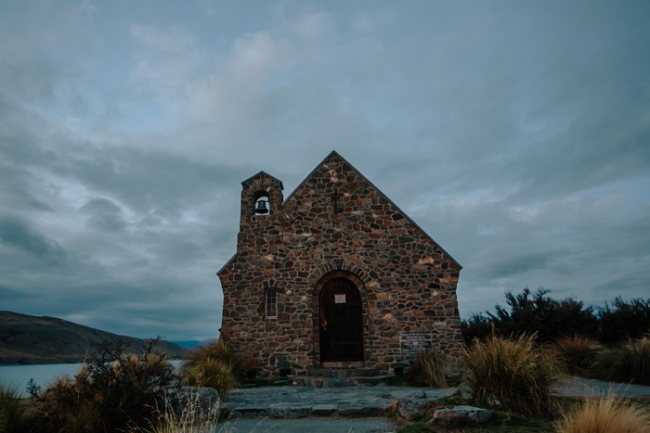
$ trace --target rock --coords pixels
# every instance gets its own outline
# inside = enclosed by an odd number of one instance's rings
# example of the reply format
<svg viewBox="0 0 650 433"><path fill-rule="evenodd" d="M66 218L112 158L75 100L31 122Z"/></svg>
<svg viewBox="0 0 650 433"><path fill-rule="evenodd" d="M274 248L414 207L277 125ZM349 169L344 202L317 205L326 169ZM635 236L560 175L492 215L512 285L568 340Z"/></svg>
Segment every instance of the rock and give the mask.
<svg viewBox="0 0 650 433"><path fill-rule="evenodd" d="M276 385L283 384L289 384L290 381L288 380L277 380L272 383Z"/></svg>
<svg viewBox="0 0 650 433"><path fill-rule="evenodd" d="M492 408L500 409L503 406L501 402L497 396L493 393L489 393L487 396L487 404Z"/></svg>
<svg viewBox="0 0 650 433"><path fill-rule="evenodd" d="M269 417L276 419L288 419L290 414L289 410L289 406L285 404L272 404L268 406L267 411Z"/></svg>
<svg viewBox="0 0 650 433"><path fill-rule="evenodd" d="M311 411L311 415L316 416L329 416L337 411L338 407L337 405L329 404L318 404L313 406Z"/></svg>
<svg viewBox="0 0 650 433"><path fill-rule="evenodd" d="M310 415L312 409L312 405L291 405L293 406L289 406L290 414L290 418L293 419L306 417Z"/></svg>
<svg viewBox="0 0 650 433"><path fill-rule="evenodd" d="M227 416L230 411L225 405L221 399L218 392L214 388L194 387L184 387L180 389L171 389L167 391L167 401L174 414L181 419L193 419L203 421L215 420Z"/></svg>
<svg viewBox="0 0 650 433"><path fill-rule="evenodd" d="M401 416L406 417L410 417L416 414L421 413L426 413L431 411L437 408L437 405L435 401L421 398L398 398L398 409Z"/></svg>
<svg viewBox="0 0 650 433"><path fill-rule="evenodd" d="M263 405L248 405L246 406L240 406L235 409L245 418L253 418L261 416L267 416L267 406Z"/></svg>
<svg viewBox="0 0 650 433"><path fill-rule="evenodd" d="M311 379L309 382L309 386L316 387L323 387L323 379Z"/></svg>
<svg viewBox="0 0 650 433"><path fill-rule="evenodd" d="M364 408L360 406L339 406L338 411L339 411L339 415L344 416L358 416L362 415L363 411Z"/></svg>
<svg viewBox="0 0 650 433"><path fill-rule="evenodd" d="M488 421L491 417L491 413L486 410L470 406L457 406L451 409L441 409L436 411L436 419L445 420L449 420L466 419L478 423Z"/></svg>
<svg viewBox="0 0 650 433"><path fill-rule="evenodd" d="M268 416L275 419L294 419L306 417L310 415L312 410L312 405L299 405L277 404L270 404L266 409Z"/></svg>

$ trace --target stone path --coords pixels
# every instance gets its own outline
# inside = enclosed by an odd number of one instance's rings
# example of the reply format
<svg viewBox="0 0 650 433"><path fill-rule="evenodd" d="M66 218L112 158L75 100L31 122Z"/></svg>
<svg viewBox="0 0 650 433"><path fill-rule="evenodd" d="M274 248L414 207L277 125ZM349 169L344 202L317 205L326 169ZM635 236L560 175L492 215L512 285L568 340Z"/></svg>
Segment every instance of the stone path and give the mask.
<svg viewBox="0 0 650 433"><path fill-rule="evenodd" d="M605 382L602 382L574 377L574 378L563 380L559 386L554 389L559 395L577 397L600 396L612 395L618 397L637 397L650 396L650 386L646 386Z"/></svg>
<svg viewBox="0 0 650 433"><path fill-rule="evenodd" d="M242 419L218 424L214 426L213 433L303 433L307 432L312 433L380 433L396 432L400 427L391 420L384 418L371 418L357 419L327 418L329 419L318 418L287 420L278 420L266 418L260 419Z"/></svg>
<svg viewBox="0 0 650 433"><path fill-rule="evenodd" d="M242 389L231 392L231 400L225 404L233 411L233 418L242 417L247 418L265 416L281 419L292 419L313 416L318 417L333 416L352 417L379 416L383 415L389 406L398 399L405 400L415 399L420 403L439 400L452 395L456 392L456 388L439 389L429 388L416 388L392 386L330 388L297 387L285 386Z"/></svg>
<svg viewBox="0 0 650 433"><path fill-rule="evenodd" d="M457 392L457 388L436 389L432 388L418 388L391 386L323 388L288 386L243 389L231 391L231 400L225 404L233 410L232 419L267 417L278 419L295 419L309 417L368 417L384 415L389 406L397 400L400 400L400 409L411 401L417 407L429 401L437 401L450 396ZM570 378L562 381L555 391L558 395L579 397L611 395L633 397L650 396L650 387L646 386L606 383L577 378Z"/></svg>

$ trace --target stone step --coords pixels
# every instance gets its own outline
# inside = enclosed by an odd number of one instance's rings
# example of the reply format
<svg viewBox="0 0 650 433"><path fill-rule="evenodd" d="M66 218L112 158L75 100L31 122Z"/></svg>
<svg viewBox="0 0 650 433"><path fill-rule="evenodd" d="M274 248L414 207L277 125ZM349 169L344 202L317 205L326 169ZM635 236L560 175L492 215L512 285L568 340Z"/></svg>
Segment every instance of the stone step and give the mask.
<svg viewBox="0 0 650 433"><path fill-rule="evenodd" d="M271 404L267 406L261 405L251 405L235 406L228 405L231 409L230 418L251 418L268 417L276 419L293 419L309 417L326 417L330 416L339 417L375 417L385 415L392 401L373 402L369 402L352 406L345 404L297 404L285 403Z"/></svg>
<svg viewBox="0 0 650 433"><path fill-rule="evenodd" d="M391 379L395 377L394 375L377 375L375 376L363 376L343 377L301 376L288 376L292 385L306 387L340 387L363 386L378 386L385 385L390 382Z"/></svg>
<svg viewBox="0 0 650 433"><path fill-rule="evenodd" d="M369 368L333 368L331 369L324 369L314 370L310 372L309 376L312 377L332 378L339 377L337 378L358 377L368 377L381 376L382 372L380 370Z"/></svg>

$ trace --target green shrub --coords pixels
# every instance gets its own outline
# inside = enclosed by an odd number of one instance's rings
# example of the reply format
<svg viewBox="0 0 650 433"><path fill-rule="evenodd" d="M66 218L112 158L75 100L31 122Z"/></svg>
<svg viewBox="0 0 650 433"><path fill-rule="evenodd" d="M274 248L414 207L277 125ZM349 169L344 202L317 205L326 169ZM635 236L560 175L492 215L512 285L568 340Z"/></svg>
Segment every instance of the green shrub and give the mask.
<svg viewBox="0 0 650 433"><path fill-rule="evenodd" d="M566 372L571 374L588 375L590 371L592 363L602 348L597 341L581 336L575 335L573 336L565 336L556 341L554 348Z"/></svg>
<svg viewBox="0 0 650 433"><path fill-rule="evenodd" d="M257 360L246 354L235 352L229 344L220 339L210 341L188 352L181 367L181 375L188 381L194 381L200 378L214 384L221 384L225 387L221 390L217 387L205 384L201 386L213 387L219 391L226 391L231 388L238 387L240 383L245 382L253 377L259 368ZM219 378L217 374L223 374L223 378Z"/></svg>
<svg viewBox="0 0 650 433"><path fill-rule="evenodd" d="M461 320L461 330L465 345L469 346L473 341L475 339L483 339L490 336L495 331L492 319L479 313L475 313L466 320Z"/></svg>
<svg viewBox="0 0 650 433"><path fill-rule="evenodd" d="M164 406L165 390L171 387L173 369L166 360L164 355L155 351L157 339L150 342L139 356L123 355L123 351L127 347L122 341L115 344L103 342L100 346L97 354L89 358L73 380L66 376L58 377L43 393L33 382L28 389L35 401L33 421L35 431L47 433L64 431L72 433L91 432L111 432L122 431L128 427L147 426L159 416L158 407Z"/></svg>
<svg viewBox="0 0 650 433"><path fill-rule="evenodd" d="M484 340L475 340L471 346L463 351L462 358L469 371L465 384L472 394L475 403L490 406L500 406L509 411L529 415L542 415L550 413L552 402L551 390L555 383L558 370L556 360L541 347L535 346L535 336L522 335L514 339L506 339L494 335Z"/></svg>
<svg viewBox="0 0 650 433"><path fill-rule="evenodd" d="M608 381L628 383L634 383L642 385L650 385L650 337L646 336L636 340L631 340L618 346L606 349L597 356L593 364L593 368L598 378Z"/></svg>
<svg viewBox="0 0 650 433"><path fill-rule="evenodd" d="M521 294L514 294L509 291L504 295L510 311L499 305L495 306L496 314L487 312L487 317L480 314L475 314L467 321L462 321L461 326L466 344L470 345L472 338L488 338L493 325L494 332L501 336L518 335L525 333L529 335L536 334L538 342L549 343L564 335L580 334L595 338L598 333L598 319L595 314L593 307L585 307L583 302L569 297L562 300L553 299L548 295L551 291L540 288L536 293L532 293L528 288L524 288Z"/></svg>
<svg viewBox="0 0 650 433"><path fill-rule="evenodd" d="M644 300L639 298L633 299L629 302L623 301L622 297L616 297L611 306L607 303L604 308L599 308L599 339L603 344L610 345L616 344L631 339L638 339L650 331L650 299Z"/></svg>
<svg viewBox="0 0 650 433"><path fill-rule="evenodd" d="M557 423L557 433L650 433L650 415L646 409L624 402L617 402L613 396L608 398L587 400L582 406L563 414L562 418Z"/></svg>
<svg viewBox="0 0 650 433"><path fill-rule="evenodd" d="M422 351L417 354L410 367L407 373L408 379L408 383L413 386L444 388L448 387L444 372L446 365L446 357L442 354L437 354L427 351Z"/></svg>
<svg viewBox="0 0 650 433"><path fill-rule="evenodd" d="M23 431L26 422L27 406L23 394L18 392L18 386L0 382L0 433L10 433Z"/></svg>

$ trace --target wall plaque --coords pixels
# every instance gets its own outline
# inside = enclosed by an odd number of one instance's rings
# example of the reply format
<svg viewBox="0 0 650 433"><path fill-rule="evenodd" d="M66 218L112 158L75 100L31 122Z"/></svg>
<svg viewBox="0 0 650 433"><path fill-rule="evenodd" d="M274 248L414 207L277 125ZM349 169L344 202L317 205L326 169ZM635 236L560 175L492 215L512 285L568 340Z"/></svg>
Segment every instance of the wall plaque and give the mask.
<svg viewBox="0 0 650 433"><path fill-rule="evenodd" d="M432 343L431 332L427 331L418 331L414 332L399 332L401 352L406 353L416 353L425 350L432 351Z"/></svg>
<svg viewBox="0 0 650 433"><path fill-rule="evenodd" d="M335 303L337 304L342 303L346 303L346 294L335 294Z"/></svg>

